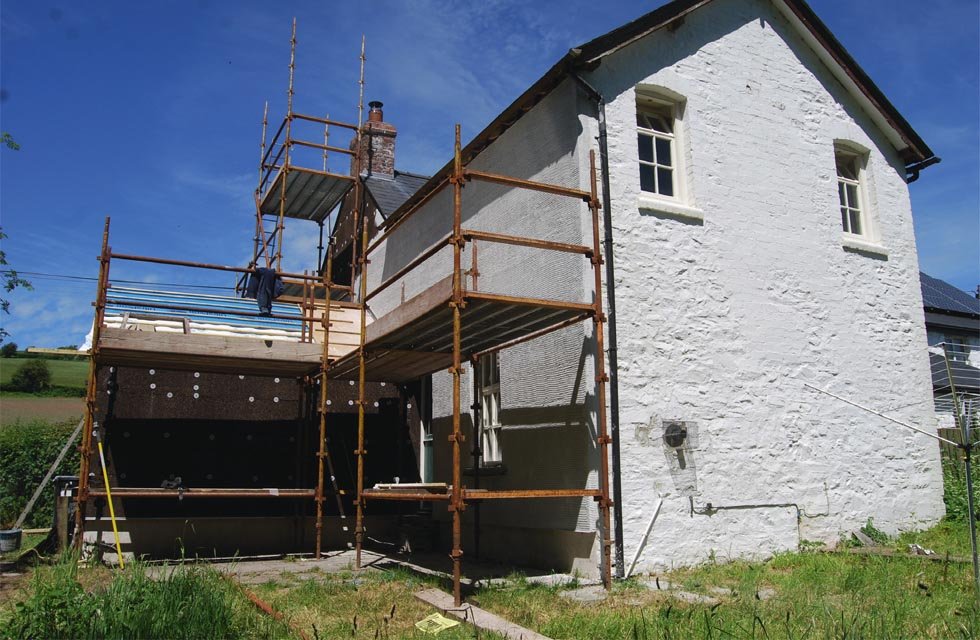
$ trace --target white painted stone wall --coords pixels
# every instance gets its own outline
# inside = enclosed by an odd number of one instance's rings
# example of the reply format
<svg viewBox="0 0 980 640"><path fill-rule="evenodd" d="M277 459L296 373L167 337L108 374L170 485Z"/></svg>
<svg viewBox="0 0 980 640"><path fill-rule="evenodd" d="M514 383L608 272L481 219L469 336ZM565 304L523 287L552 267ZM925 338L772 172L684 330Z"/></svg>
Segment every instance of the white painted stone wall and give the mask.
<svg viewBox="0 0 980 640"><path fill-rule="evenodd" d="M695 563L708 559L757 558L796 547L801 539L831 542L873 518L875 526L889 532L929 525L943 515L939 450L934 442L802 386L809 382L927 428L935 425L912 219L902 161L866 115L766 0L725 0L691 13L677 30L657 32L606 58L588 78L607 99L617 290L625 557L633 558L660 499L664 504L638 562L638 572ZM590 323L502 353L502 407L551 407L548 420L516 422L503 436L504 461L514 471L482 485L497 488L570 482L597 486ZM473 166L516 176L585 187L588 150L598 134L591 106L566 82L480 155ZM659 86L685 97L682 134L689 195L684 205L701 211L703 221L639 207L634 88L639 83ZM579 242L590 238L582 205L527 202L494 186L482 195L470 184L463 196L482 204L467 219L476 228ZM869 150L867 195L885 257L843 248L834 165L834 140L848 140ZM570 296L589 295L591 274L586 268L506 254L501 273L491 276L481 245L481 283L534 295L546 289ZM596 515L593 503L540 502L484 508L485 524L595 531ZM373 273L391 272L449 230L449 199L442 199L404 226L403 245L374 258ZM437 480L448 477L449 377L433 376ZM694 422L697 433L682 465L661 441L660 423L673 419ZM373 305L380 312L450 272L425 268ZM464 405L472 403L470 375L463 381ZM707 504L739 508L705 514ZM575 276L540 277L553 269Z"/></svg>
<svg viewBox="0 0 980 640"><path fill-rule="evenodd" d="M626 560L632 559L660 497L664 505L637 564L640 571L701 562L710 556L755 558L796 547L800 539L830 542L872 520L888 533L931 524L943 515L939 452L935 442L803 387L811 383L929 429L935 425L909 196L899 156L768 1L758 0L715 2L689 16L677 31L656 33L608 57L590 78L607 100L619 337L623 504ZM703 222L639 208L634 85L661 86L686 97L683 130L691 206L703 210ZM867 169L870 205L887 259L842 248L834 158L834 139L852 140L871 151ZM697 446L687 452L683 472L657 432L657 419L680 419L697 423ZM691 512L693 507L761 505L702 516ZM696 476L694 496L684 495L683 484Z"/></svg>

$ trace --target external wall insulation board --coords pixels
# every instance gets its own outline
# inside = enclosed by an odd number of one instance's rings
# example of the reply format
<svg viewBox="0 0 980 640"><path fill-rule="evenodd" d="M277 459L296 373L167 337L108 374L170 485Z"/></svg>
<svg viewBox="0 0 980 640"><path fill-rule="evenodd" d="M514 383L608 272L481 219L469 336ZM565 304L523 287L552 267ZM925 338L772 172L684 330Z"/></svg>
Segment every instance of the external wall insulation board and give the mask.
<svg viewBox="0 0 980 640"><path fill-rule="evenodd" d="M294 167L290 167L286 175L285 217L317 221L323 220L344 197L353 185L353 179L349 176L327 173ZM279 213L283 175L281 170L262 199L260 208L262 214L275 215Z"/></svg>
<svg viewBox="0 0 980 640"><path fill-rule="evenodd" d="M319 368L323 346L313 343L304 343L208 335L180 334L134 331L106 327L101 330L97 360L101 364L112 364L136 366L155 366L168 369L297 376L308 374Z"/></svg>

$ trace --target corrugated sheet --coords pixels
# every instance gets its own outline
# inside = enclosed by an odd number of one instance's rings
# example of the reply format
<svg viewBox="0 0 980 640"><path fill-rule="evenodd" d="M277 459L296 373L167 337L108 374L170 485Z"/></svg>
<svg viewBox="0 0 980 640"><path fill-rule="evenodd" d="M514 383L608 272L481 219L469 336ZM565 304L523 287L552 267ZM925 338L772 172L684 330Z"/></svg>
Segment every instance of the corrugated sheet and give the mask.
<svg viewBox="0 0 980 640"><path fill-rule="evenodd" d="M273 302L272 313L279 315L294 316L296 320L275 318L240 316L234 312L258 312L256 300L187 292L173 292L114 287L108 293L109 302L106 307L106 314L121 315L128 312L132 315L144 314L177 318L186 318L194 322L218 324L257 329L275 329L301 332L300 308L296 305ZM205 308L210 311L189 311L169 309L158 305L191 306Z"/></svg>

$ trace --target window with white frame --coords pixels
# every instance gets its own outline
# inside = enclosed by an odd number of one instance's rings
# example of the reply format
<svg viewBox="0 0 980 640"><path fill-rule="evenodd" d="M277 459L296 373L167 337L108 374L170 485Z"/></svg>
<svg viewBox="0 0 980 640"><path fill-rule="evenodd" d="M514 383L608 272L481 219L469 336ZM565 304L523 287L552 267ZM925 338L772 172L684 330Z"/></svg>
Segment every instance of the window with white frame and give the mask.
<svg viewBox="0 0 980 640"><path fill-rule="evenodd" d="M500 404L500 378L498 353L493 353L479 358L479 364L477 386L479 393L480 418L479 422L480 432L480 440L483 464L494 464L502 462L502 453L500 445L500 422L499 418Z"/></svg>
<svg viewBox="0 0 980 640"><path fill-rule="evenodd" d="M677 162L677 149L675 127L676 114L675 105L662 99L638 92L636 100L636 117L640 187L642 192L673 198L679 196Z"/></svg>
<svg viewBox="0 0 980 640"><path fill-rule="evenodd" d="M841 219L843 231L848 234L859 236L870 236L869 222L864 184L864 175L865 155L836 144L835 149L836 170Z"/></svg>

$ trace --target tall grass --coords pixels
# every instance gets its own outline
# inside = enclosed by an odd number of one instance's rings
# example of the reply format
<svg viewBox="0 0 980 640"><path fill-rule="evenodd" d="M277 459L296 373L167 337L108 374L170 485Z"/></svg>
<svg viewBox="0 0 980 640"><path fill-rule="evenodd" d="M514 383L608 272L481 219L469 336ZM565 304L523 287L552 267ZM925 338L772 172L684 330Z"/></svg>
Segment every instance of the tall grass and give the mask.
<svg viewBox="0 0 980 640"><path fill-rule="evenodd" d="M634 581L619 582L605 602L581 604L559 597L563 589L518 582L515 586L480 590L470 601L554 639L607 638L643 640L676 640L718 638L742 640L783 639L973 638L980 634L980 614L972 587L970 564L936 562L918 558L878 557L820 553L786 553L764 563L733 562L673 571L665 578L685 591L715 598L716 602L692 604L673 597L670 592L651 590ZM962 525L955 530L958 537L966 534Z"/></svg>
<svg viewBox="0 0 980 640"><path fill-rule="evenodd" d="M943 464L944 492L944 499L947 519L954 522L967 522L969 512L965 470L965 463L959 460L944 459ZM973 473L974 477L974 506L980 509L980 464L975 464ZM980 458L977 458L976 462L980 463Z"/></svg>
<svg viewBox="0 0 980 640"><path fill-rule="evenodd" d="M145 566L134 562L115 574L107 584L88 591L79 583L77 565L73 557L66 557L55 565L38 569L32 579L29 596L6 611L7 621L0 613L0 637L14 639L52 638L95 639L170 638L180 639L248 637L253 638L281 638L290 636L289 631L278 622L258 614L244 598L213 569L191 565L179 565L151 578Z"/></svg>

